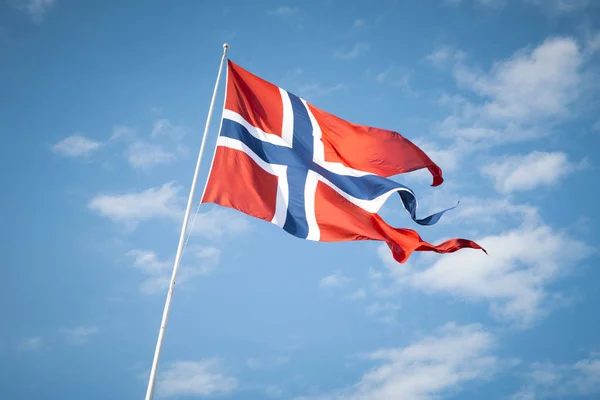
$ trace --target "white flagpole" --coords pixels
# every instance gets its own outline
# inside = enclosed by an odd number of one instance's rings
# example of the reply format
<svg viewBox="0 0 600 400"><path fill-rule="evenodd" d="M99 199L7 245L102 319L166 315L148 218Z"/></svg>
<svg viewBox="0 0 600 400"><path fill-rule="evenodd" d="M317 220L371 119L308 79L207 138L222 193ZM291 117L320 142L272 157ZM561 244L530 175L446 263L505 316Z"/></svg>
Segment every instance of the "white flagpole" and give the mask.
<svg viewBox="0 0 600 400"><path fill-rule="evenodd" d="M212 115L215 100L224 62L229 45L226 42L223 46L223 53L209 109L208 115L196 165L182 227L177 251L165 304L160 328L153 360L145 400L152 400L154 395L156 373L162 345L164 333L168 318L173 292L177 273L184 246L184 241L195 190L203 153Z"/></svg>

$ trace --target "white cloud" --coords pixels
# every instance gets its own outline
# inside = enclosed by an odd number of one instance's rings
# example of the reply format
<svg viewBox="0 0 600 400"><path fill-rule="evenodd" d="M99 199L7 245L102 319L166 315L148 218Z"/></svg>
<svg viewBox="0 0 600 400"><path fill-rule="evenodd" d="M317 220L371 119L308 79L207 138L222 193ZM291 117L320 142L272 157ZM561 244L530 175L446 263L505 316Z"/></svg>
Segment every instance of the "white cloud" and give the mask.
<svg viewBox="0 0 600 400"><path fill-rule="evenodd" d="M64 328L59 331L66 336L71 344L75 345L79 345L83 344L88 341L91 336L96 334L100 331L97 327L93 326L81 326L73 328Z"/></svg>
<svg viewBox="0 0 600 400"><path fill-rule="evenodd" d="M111 141L126 140L130 140L134 139L137 134L136 130L134 128L122 125L118 125L113 128L113 132L109 140Z"/></svg>
<svg viewBox="0 0 600 400"><path fill-rule="evenodd" d="M465 54L461 51L459 51L447 45L443 45L438 47L431 52L426 58L434 67L442 68L460 61L464 60Z"/></svg>
<svg viewBox="0 0 600 400"><path fill-rule="evenodd" d="M173 265L173 260L160 260L154 251L148 250L133 249L126 254L133 259L133 267L141 271L145 276L140 286L140 292L147 294L162 293L167 289L170 281ZM184 251L177 278L178 285L181 285L196 276L208 275L214 271L218 264L220 259L221 252L217 247L187 246Z"/></svg>
<svg viewBox="0 0 600 400"><path fill-rule="evenodd" d="M325 95L341 90L345 89L349 86L342 83L334 84L336 85L325 86L319 83L311 83L305 84L298 85L298 95L306 99L311 99L316 97Z"/></svg>
<svg viewBox="0 0 600 400"><path fill-rule="evenodd" d="M555 14L559 13L567 13L577 11L582 9L586 7L590 4L590 0L524 0L525 3L532 4L543 8Z"/></svg>
<svg viewBox="0 0 600 400"><path fill-rule="evenodd" d="M468 65L466 55L454 56L456 51L446 48L440 48L430 55L431 62L453 64L453 75L461 90L467 94L443 95L440 100L440 104L451 108L451 114L436 127L439 134L456 140L454 147L463 149L462 159L470 153L505 143L531 140L552 135L556 125L576 115L578 109L576 105L590 85L586 85L589 59L582 51L576 40L570 37L550 37L534 47L521 48L507 59L494 62L487 71Z"/></svg>
<svg viewBox="0 0 600 400"><path fill-rule="evenodd" d="M365 289L363 288L359 288L350 295L349 298L353 300L357 300L364 299L367 295L367 293Z"/></svg>
<svg viewBox="0 0 600 400"><path fill-rule="evenodd" d="M351 50L345 51L339 50L334 53L334 57L341 59L354 59L358 57L368 51L370 47L368 43L357 43Z"/></svg>
<svg viewBox="0 0 600 400"><path fill-rule="evenodd" d="M250 229L249 217L236 210L223 207L216 207L204 212L198 213L194 221L193 216L189 225L193 234L199 235L211 239L220 239L225 237L239 235L248 232Z"/></svg>
<svg viewBox="0 0 600 400"><path fill-rule="evenodd" d="M521 50L508 60L496 63L488 73L482 73L459 64L454 74L458 82L481 96L486 101L477 111L484 117L495 121L509 119L521 122L526 122L541 118L551 118L568 115L568 108L578 96L581 79L580 71L583 61L579 47L574 39L566 37L549 38L532 50Z"/></svg>
<svg viewBox="0 0 600 400"><path fill-rule="evenodd" d="M394 324L397 322L395 316L397 311L401 309L401 306L397 302L389 301L383 302L377 301L372 303L365 308L366 314L373 317L382 322L390 324Z"/></svg>
<svg viewBox="0 0 600 400"><path fill-rule="evenodd" d="M155 122L150 136L154 138L158 137L163 136L169 137L175 139L180 139L184 136L186 131L182 126L171 123L168 119L160 119Z"/></svg>
<svg viewBox="0 0 600 400"><path fill-rule="evenodd" d="M218 396L230 394L236 390L238 386L238 382L236 378L226 375L222 370L220 361L214 358L197 361L181 361L175 362L169 365L164 372L160 373L157 380L157 395L162 398L184 396Z"/></svg>
<svg viewBox="0 0 600 400"><path fill-rule="evenodd" d="M446 221L461 221L465 223L473 222L478 225L484 224L488 226L493 226L500 222L506 223L510 218L517 222L527 226L531 226L540 222L537 208L524 204L514 204L506 199L488 199L472 197L462 199L459 207L452 214L448 214Z"/></svg>
<svg viewBox="0 0 600 400"><path fill-rule="evenodd" d="M25 339L19 343L18 348L18 350L23 351L32 351L40 349L42 346L43 342L42 338L38 337L32 337Z"/></svg>
<svg viewBox="0 0 600 400"><path fill-rule="evenodd" d="M367 26L366 22L362 19L358 18L360 19L356 19L353 23L353 29L355 29L357 30L366 28Z"/></svg>
<svg viewBox="0 0 600 400"><path fill-rule="evenodd" d="M493 336L477 325L460 326L450 322L439 329L436 334L424 338L405 347L380 349L366 356L367 359L378 364L363 375L361 379L354 385L326 395L311 397L309 399L348 400L430 400L437 399L449 390L455 393L460 390L462 384L478 379L483 379L495 372L500 366L500 362L491 352L495 345Z"/></svg>
<svg viewBox="0 0 600 400"><path fill-rule="evenodd" d="M404 68L398 67L392 65L385 70L375 75L375 79L377 83L382 84L386 84L400 88L404 90L408 94L412 95L416 95L418 93L412 89L411 82L413 72Z"/></svg>
<svg viewBox="0 0 600 400"><path fill-rule="evenodd" d="M55 3L55 0L12 0L12 4L17 8L23 10L29 14L32 18L34 22L39 23L43 20L45 16Z"/></svg>
<svg viewBox="0 0 600 400"><path fill-rule="evenodd" d="M600 394L600 354L596 353L591 353L588 358L582 359L572 364L534 363L525 378L527 382L520 390L511 397L512 400L518 400L563 398L567 398L596 395Z"/></svg>
<svg viewBox="0 0 600 400"><path fill-rule="evenodd" d="M80 134L75 134L60 141L53 146L53 150L57 153L71 157L83 157L88 156L95 151L102 147L102 143L89 139Z"/></svg>
<svg viewBox="0 0 600 400"><path fill-rule="evenodd" d="M137 140L130 145L127 150L127 154L128 160L132 167L139 169L144 169L155 165L166 164L176 159L174 154L165 151L161 145L155 144L142 140Z"/></svg>
<svg viewBox="0 0 600 400"><path fill-rule="evenodd" d="M181 199L179 195L181 188L172 182L168 182L160 186L154 187L138 192L132 192L120 194L98 194L89 202L88 207L92 210L116 222L124 223L128 226L133 228L140 222L156 218L173 219L182 216L182 210Z"/></svg>
<svg viewBox="0 0 600 400"><path fill-rule="evenodd" d="M268 397L275 398L282 397L284 394L284 390L278 386L270 385L265 389L265 393Z"/></svg>
<svg viewBox="0 0 600 400"><path fill-rule="evenodd" d="M484 301L489 302L491 310L496 317L512 321L521 326L528 326L538 317L544 314L551 301L547 286L561 276L568 274L575 265L591 253L591 248L579 241L540 223L530 221L521 227L498 234L488 236L475 240L489 252L488 256L480 252L467 251L444 255L427 268L399 265L392 260L387 248L380 247L380 255L384 260L392 275L400 285L407 285L428 293L442 293L454 295L472 301Z"/></svg>
<svg viewBox="0 0 600 400"><path fill-rule="evenodd" d="M574 170L576 166L569 162L566 154L559 152L541 152L535 151L525 155L514 155L505 157L498 161L493 161L482 167L482 173L494 179L496 188L499 192L506 193L517 191L531 190L541 186L550 186L556 183Z"/></svg>
<svg viewBox="0 0 600 400"><path fill-rule="evenodd" d="M323 277L319 282L319 286L322 288L330 288L342 286L349 282L351 279L343 275L338 271L334 272L336 273Z"/></svg>
<svg viewBox="0 0 600 400"><path fill-rule="evenodd" d="M272 10L270 10L266 13L273 15L279 16L281 17L294 15L298 13L300 11L296 8L295 8L287 6L281 6L276 9Z"/></svg>

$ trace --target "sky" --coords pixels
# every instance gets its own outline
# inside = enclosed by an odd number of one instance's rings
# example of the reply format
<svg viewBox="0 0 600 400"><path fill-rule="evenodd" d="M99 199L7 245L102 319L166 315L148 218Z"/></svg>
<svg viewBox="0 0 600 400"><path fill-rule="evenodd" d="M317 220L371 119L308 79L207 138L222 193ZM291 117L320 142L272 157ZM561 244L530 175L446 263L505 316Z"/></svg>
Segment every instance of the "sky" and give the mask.
<svg viewBox="0 0 600 400"><path fill-rule="evenodd" d="M476 240L489 253L466 249L453 254L414 253L405 264L394 262L386 245L375 241L324 243L299 240L274 225L213 204L201 204L182 259L157 375L156 399L422 400L445 399L600 399L599 226L597 167L600 163L600 3L596 0L481 0L263 1L149 1L1 0L0 5L0 172L4 188L0 197L3 323L0 332L0 397L4 399L132 399L144 397L178 239L224 42L231 46L227 57L243 68L306 99L315 106L355 123L394 130L416 143L442 168L446 182L434 188L426 170L393 177L416 192L421 216L460 203L435 226L416 226L395 196L386 201L380 215L393 226L416 229L430 243L457 236ZM221 80L193 207L194 214L207 176L221 118L225 80Z"/></svg>

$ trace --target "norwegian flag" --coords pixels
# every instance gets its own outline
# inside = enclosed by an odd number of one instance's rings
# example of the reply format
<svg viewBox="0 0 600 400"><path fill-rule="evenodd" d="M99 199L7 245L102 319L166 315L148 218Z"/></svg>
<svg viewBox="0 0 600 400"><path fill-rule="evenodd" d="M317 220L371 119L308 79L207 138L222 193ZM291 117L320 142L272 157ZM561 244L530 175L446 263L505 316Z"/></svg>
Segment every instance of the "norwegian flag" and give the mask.
<svg viewBox="0 0 600 400"><path fill-rule="evenodd" d="M397 192L403 205L417 224L426 225L435 224L447 209L422 219L416 218L417 200L412 190L388 178L394 175L427 168L433 176L432 186L440 185L443 181L441 169L418 147L396 132L351 123L317 108L293 94L245 70L228 59L226 94L220 132L208 179L201 202L211 202L275 224L298 238L326 242L362 240L375 240L387 242L397 262L405 262L413 251L454 252L462 248L484 249L474 242L466 239L452 239L436 245L423 241L417 232L410 229L392 228L377 213L387 199Z"/></svg>

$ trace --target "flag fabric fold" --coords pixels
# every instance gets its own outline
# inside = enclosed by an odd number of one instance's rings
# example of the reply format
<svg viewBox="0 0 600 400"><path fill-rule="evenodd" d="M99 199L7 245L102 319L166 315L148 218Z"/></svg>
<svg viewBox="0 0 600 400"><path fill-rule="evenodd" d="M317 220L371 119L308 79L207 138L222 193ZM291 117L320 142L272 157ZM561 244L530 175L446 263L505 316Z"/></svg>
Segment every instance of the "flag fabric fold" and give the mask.
<svg viewBox="0 0 600 400"><path fill-rule="evenodd" d="M298 238L324 242L362 240L377 240L386 242L397 262L405 262L413 251L453 252L463 248L483 249L471 240L452 239L437 245L423 241L415 230L392 228L376 213L392 194L398 193L402 203L414 222L420 225L434 225L450 208L423 218L416 217L417 198L411 189L388 177L425 168L433 175L432 187L443 183L442 171L422 150L397 132L355 124L321 110L295 95L247 71L228 59L226 94L221 127L207 183L201 201L215 203L273 223Z"/></svg>

